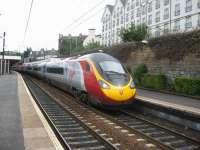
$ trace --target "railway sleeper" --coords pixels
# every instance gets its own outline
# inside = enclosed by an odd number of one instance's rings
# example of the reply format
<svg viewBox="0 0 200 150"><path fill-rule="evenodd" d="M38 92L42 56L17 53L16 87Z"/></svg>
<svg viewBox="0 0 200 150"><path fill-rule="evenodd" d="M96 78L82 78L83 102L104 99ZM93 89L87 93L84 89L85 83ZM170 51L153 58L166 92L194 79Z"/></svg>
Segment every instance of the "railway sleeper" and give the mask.
<svg viewBox="0 0 200 150"><path fill-rule="evenodd" d="M82 139L86 140L84 139L94 138L90 135L84 135L86 136L81 136L69 137L65 137L66 140L84 140Z"/></svg>
<svg viewBox="0 0 200 150"><path fill-rule="evenodd" d="M73 148L71 149L76 148L83 148L88 149L90 147L94 147L102 145L102 144L97 141L98 140L89 140L91 141L86 141L72 142L68 142L68 144Z"/></svg>

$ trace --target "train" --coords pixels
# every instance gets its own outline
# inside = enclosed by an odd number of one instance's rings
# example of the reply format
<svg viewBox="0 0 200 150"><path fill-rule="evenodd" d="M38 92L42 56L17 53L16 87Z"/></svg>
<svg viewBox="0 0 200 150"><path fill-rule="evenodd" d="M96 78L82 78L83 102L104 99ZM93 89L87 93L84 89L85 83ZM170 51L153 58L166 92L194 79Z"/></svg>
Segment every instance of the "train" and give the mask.
<svg viewBox="0 0 200 150"><path fill-rule="evenodd" d="M135 99L136 92L136 88L132 77L124 65L121 64L119 60L108 54L100 52L95 53L87 54L84 55L66 58L64 59L56 58L47 60L39 61L28 63L24 63L15 67L17 71L30 74L48 82L49 83L63 90L72 94L78 98L83 102L92 104L96 106L112 108L120 106L125 105L131 104Z"/></svg>

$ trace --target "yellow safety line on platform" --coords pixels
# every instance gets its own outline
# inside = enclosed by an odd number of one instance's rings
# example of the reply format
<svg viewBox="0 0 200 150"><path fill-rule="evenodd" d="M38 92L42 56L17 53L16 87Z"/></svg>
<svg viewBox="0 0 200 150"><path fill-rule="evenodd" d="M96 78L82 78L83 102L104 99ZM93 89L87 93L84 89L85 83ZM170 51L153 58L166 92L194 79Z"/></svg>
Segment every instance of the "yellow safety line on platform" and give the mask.
<svg viewBox="0 0 200 150"><path fill-rule="evenodd" d="M24 81L22 77L19 73L18 74L17 72L18 78L19 76L22 81L28 95L33 105L35 110L39 117L42 123L50 138L54 146L57 150L64 150L64 149L58 140L56 136L51 128L48 123L41 111L34 100L29 90Z"/></svg>
<svg viewBox="0 0 200 150"><path fill-rule="evenodd" d="M168 102L162 101L158 99L145 97L143 96L138 96L137 94L136 98L140 99L140 100L148 102L159 105L169 108L171 108L186 112L191 113L196 115L200 115L200 109L192 107L186 106L181 105Z"/></svg>

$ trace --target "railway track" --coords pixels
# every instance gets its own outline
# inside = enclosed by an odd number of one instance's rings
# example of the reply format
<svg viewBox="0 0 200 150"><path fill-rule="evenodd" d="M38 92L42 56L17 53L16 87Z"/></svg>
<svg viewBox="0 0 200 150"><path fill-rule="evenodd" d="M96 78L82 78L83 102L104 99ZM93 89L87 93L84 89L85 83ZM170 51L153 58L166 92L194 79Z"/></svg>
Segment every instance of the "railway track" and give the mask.
<svg viewBox="0 0 200 150"><path fill-rule="evenodd" d="M165 127L159 125L159 124L151 122L140 117L130 112L124 111L124 110L119 113L120 114L111 115L115 121L120 123L123 127L124 126L130 130L133 130L141 135L145 138L146 138L164 148L180 150L189 150L200 149L200 145L199 141L197 141L181 133L176 132Z"/></svg>
<svg viewBox="0 0 200 150"><path fill-rule="evenodd" d="M174 131L162 126L157 123L151 122L140 117L141 116L136 116L134 113L128 112L124 110L113 114L108 112L100 111L82 103L80 101L76 100L79 104L83 105L88 108L93 112L104 118L105 118L127 130L131 133L134 133L139 135L151 143L152 143L157 146L158 149L167 149L188 150L193 150L200 149L200 145L199 141L197 141L183 134L185 133L178 133ZM58 92L55 94L61 95L61 97L69 97L68 94L63 94L63 92ZM62 116L59 121L63 120Z"/></svg>
<svg viewBox="0 0 200 150"><path fill-rule="evenodd" d="M56 102L53 98L48 95L38 86L27 77L23 76L24 79L28 87L36 101L36 102L40 108L50 124L54 131L56 135L59 139L65 149L69 149L69 150L73 149L86 150L84 149L91 150L108 150L117 149L116 147L107 141L102 137L83 123L69 111L66 110L71 109L66 106L65 108L64 108Z"/></svg>

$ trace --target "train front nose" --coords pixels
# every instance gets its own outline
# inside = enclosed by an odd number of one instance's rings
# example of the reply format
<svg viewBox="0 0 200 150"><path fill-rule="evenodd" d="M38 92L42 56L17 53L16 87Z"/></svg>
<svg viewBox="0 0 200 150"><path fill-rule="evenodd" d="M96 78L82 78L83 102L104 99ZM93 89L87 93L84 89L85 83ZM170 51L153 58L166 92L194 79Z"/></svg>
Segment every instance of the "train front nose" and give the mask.
<svg viewBox="0 0 200 150"><path fill-rule="evenodd" d="M128 101L132 101L133 100L136 93L136 91L133 81L130 81L127 85L123 86L115 86L110 84L104 83L100 83L102 88L101 88L105 96L110 100L115 103L123 103Z"/></svg>

